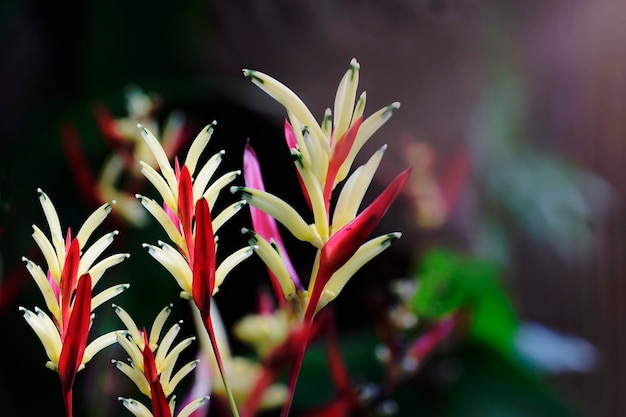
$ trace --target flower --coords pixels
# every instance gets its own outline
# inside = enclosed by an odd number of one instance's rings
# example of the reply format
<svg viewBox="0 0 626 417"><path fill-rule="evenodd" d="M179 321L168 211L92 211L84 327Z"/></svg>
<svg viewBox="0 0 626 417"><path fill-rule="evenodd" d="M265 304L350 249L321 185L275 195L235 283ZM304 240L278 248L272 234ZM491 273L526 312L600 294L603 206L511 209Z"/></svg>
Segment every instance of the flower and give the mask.
<svg viewBox="0 0 626 417"><path fill-rule="evenodd" d="M207 161L194 178L199 158L211 138L215 121L200 132L192 143L182 168L176 158L174 169L170 164L165 153L157 139L146 129L140 125L143 137L154 156L161 170L160 174L148 164L141 162L142 172L155 187L163 199L163 208L153 200L137 194L143 206L152 214L175 244L176 248L159 240L159 246L144 244L150 254L170 272L182 289L181 297L192 300L199 312L204 326L210 338L222 379L226 388L231 408L235 417L238 415L234 397L226 381L226 374L219 351L211 319L211 299L230 271L253 253L253 247L244 247L229 255L217 266L217 247L215 234L223 224L241 209L246 202L240 201L233 203L216 216L212 216L211 210L221 190L239 175L240 171L230 171L208 185L221 161L223 151L216 154Z"/></svg>
<svg viewBox="0 0 626 417"><path fill-rule="evenodd" d="M285 107L289 121L285 121L285 137L295 164L304 195L312 211L313 223L309 225L300 214L286 202L263 189L255 153L248 147L244 156L244 173L247 187L232 187L231 192L241 192L243 198L261 212L252 211L254 233L246 230L259 255L271 271L285 298L296 301L306 320L311 319L315 313L338 295L352 275L361 267L388 247L390 243L400 237L400 232L389 233L367 241L370 234L399 193L408 177L410 170L403 171L377 199L359 214L358 210L386 148L380 148L367 163L357 169L348 177L349 172L357 153L365 143L389 118L400 105L396 102L383 108L363 121L363 115L366 99L365 92L356 100L360 65L353 59L338 88L334 105L334 118L330 109L326 110L322 121L319 125L310 111L295 93L273 78L258 71L244 70L244 75ZM296 238L310 243L318 249L307 291L303 290L283 247L276 226L267 217L272 218L283 224ZM331 200L333 191L346 177L345 183L331 211Z"/></svg>
<svg viewBox="0 0 626 417"><path fill-rule="evenodd" d="M33 238L40 249L47 263L47 273L38 265L24 257L27 269L39 287L51 316L37 307L32 311L20 306L23 316L42 342L48 357L47 367L59 373L68 416L71 416L71 392L76 373L99 351L115 342L115 332L110 332L100 336L87 345L88 333L94 309L128 288L129 284L119 284L104 290L94 297L92 291L106 270L128 258L129 254L115 254L95 263L107 247L112 243L117 231L106 234L87 248L86 244L95 229L111 211L110 203L103 205L88 218L74 239L69 228L65 239L61 230L60 220L52 202L43 191L38 190L40 202L50 229L50 240L39 227L33 225Z"/></svg>
<svg viewBox="0 0 626 417"><path fill-rule="evenodd" d="M144 244L150 254L170 272L182 289L181 297L198 301L194 296L194 267L205 261L215 261L215 255L206 257L206 253L215 254L216 248L213 236L202 243L212 247L212 251L206 252L202 249L203 257L194 258L195 245L200 236L204 236L207 228L211 228L210 235L214 235L222 225L241 209L245 202L241 201L233 203L216 216L211 216L210 209L214 204L221 190L239 175L240 171L228 172L209 185L210 180L219 166L224 152L220 152L212 156L194 177L197 163L213 132L214 122L200 132L192 144L184 164L180 167L177 159L175 170L169 163L166 155L158 141L147 129L140 127L144 138L160 167L161 175L147 163L141 162L142 172L158 191L163 199L163 208L154 200L138 194L137 197L150 214L157 220L174 243L176 248L162 241L158 242L159 246ZM217 292L226 275L237 265L252 254L251 247L244 247L224 259L219 267L209 267L215 270L215 281L209 296ZM206 203L209 214L200 222L203 227L199 227L195 208Z"/></svg>
<svg viewBox="0 0 626 417"><path fill-rule="evenodd" d="M185 339L172 348L173 342L180 330L180 324L173 325L161 339L161 332L165 323L171 312L171 306L165 307L156 317L149 333L144 329L140 331L128 313L120 307L114 305L115 311L126 327L127 331L118 331L116 335L117 341L129 356L130 365L118 360L112 360L117 368L132 380L142 393L151 399L152 407L152 412L143 404L133 399L120 397L122 404L137 417L171 417L174 413L176 396L172 394L178 383L187 375L196 368L198 360L191 361L174 373L174 367L181 352L194 341L196 337L190 337ZM191 401L178 412L177 417L187 417L207 402L210 397L204 396ZM169 403L166 399L171 396Z"/></svg>

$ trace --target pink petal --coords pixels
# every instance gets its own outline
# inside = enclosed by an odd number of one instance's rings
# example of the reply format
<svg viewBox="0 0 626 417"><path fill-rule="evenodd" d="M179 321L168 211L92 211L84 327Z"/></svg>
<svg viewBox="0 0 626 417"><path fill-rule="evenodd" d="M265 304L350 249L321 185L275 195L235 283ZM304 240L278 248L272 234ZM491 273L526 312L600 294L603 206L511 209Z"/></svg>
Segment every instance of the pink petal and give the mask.
<svg viewBox="0 0 626 417"><path fill-rule="evenodd" d="M298 290L303 288L294 267L289 258L286 249L284 245L275 219L264 212L250 205L250 210L252 221L254 231L268 241L274 240L284 258L286 266L291 278ZM248 142L245 148L244 155L243 169L245 186L251 188L265 191L265 189L259 163L255 152ZM271 281L278 299L281 304L284 297L280 286L272 272L268 269L272 279Z"/></svg>
<svg viewBox="0 0 626 417"><path fill-rule="evenodd" d="M193 196L193 191L191 177L187 166L184 166L180 172L178 183L178 212L183 233L186 242L190 264L193 265L194 256L194 250L192 232L192 220L194 215Z"/></svg>

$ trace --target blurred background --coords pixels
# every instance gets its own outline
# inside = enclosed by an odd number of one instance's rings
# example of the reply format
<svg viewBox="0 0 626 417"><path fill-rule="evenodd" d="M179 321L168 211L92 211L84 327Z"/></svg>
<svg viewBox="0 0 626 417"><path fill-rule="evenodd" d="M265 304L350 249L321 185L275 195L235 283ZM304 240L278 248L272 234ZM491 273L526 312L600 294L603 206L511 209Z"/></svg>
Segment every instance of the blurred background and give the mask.
<svg viewBox="0 0 626 417"><path fill-rule="evenodd" d="M223 170L240 168L243 149L248 137L260 156L268 188L305 208L303 199L287 190L299 189L282 137L283 109L241 75L241 68L257 69L273 76L294 90L318 118L333 103L336 86L354 56L361 66L359 91L367 90L367 115L397 100L403 105L360 153L360 164L385 142L389 145L370 198L408 165L414 170L402 196L380 225L380 231L403 230L403 238L350 282L335 306L340 335L371 329L377 305L398 303L388 285L399 277L428 283L432 275L445 276L447 289L458 285L463 296L444 311L468 306L479 323L469 333L486 351L464 344L438 353L430 370L447 369L452 379L418 378L415 409L399 396L396 409L376 412L403 415L551 415L626 416L626 362L621 359L626 345L626 223L624 208L626 146L626 3L620 0L527 2L476 0L355 1L161 1L71 1L60 3L8 0L0 5L0 324L3 330L0 367L0 399L6 415L64 415L57 375L44 368L45 352L18 312L18 306L42 305L41 297L20 260L23 255L42 261L31 238L31 224L45 225L35 190L43 187L57 207L64 227L77 227L99 203L88 187L98 184L111 153L127 154L106 140L106 119L128 116L127 98L141 90L156 99L150 114L165 131L168 121L179 127L181 149L211 120L219 121L209 153L226 150ZM100 230L121 229L115 251L131 251L132 258L107 276L110 283L131 282L131 289L116 300L146 325L178 293L174 283L141 249L140 242L154 242L163 236L155 225L117 216ZM231 276L217 298L227 326L254 308L258 282L268 282L261 264L252 260ZM80 415L124 415L111 380L88 371L77 380L100 394L81 387L76 399ZM437 288L411 300L417 317L437 317L436 300L455 298ZM238 231L245 214L219 240L237 249L246 243ZM149 194L153 191L125 172L117 186ZM103 306L96 326L116 328L116 317ZM108 367L113 349L102 353L93 369ZM87 405L95 398L109 398L96 410ZM488 283L473 284L473 274L490 277ZM498 332L505 332L512 345L503 347ZM174 306L182 316L188 311L178 300ZM353 353L350 346L342 351L348 362ZM507 349L514 349L516 359L508 359Z"/></svg>

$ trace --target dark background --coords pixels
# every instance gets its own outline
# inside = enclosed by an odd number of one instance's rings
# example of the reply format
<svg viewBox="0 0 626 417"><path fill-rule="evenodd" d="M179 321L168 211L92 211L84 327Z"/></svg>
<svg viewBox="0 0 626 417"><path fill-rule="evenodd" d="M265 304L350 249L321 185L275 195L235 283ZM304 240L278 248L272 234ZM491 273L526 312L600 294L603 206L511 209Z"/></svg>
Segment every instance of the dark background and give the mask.
<svg viewBox="0 0 626 417"><path fill-rule="evenodd" d="M381 286L378 274L386 280L407 274L421 250L433 242L480 254L485 224L496 218L505 237L494 242L506 255L506 283L521 317L584 338L596 346L601 360L590 373L560 376L550 379L560 392L587 415L626 416L626 363L620 358L626 346L626 246L623 207L626 124L626 5L620 0L527 2L463 0L333 2L327 1L209 1L169 2L119 1L55 2L9 0L0 4L0 261L0 319L3 327L0 396L7 415L38 415L42 406L55 415L63 415L57 376L44 368L44 353L16 310L18 305L32 307L42 300L19 260L22 255L38 258L29 235L31 223L44 225L34 190L42 186L58 207L64 227L79 225L92 208L81 202L60 145L61 124L74 123L84 140L88 159L97 167L108 151L100 139L91 111L94 102L106 103L116 115L123 115L123 89L131 82L164 98L163 115L174 108L185 111L193 133L215 118L219 123L211 150L227 149L226 168L238 167L246 138L251 137L262 163L268 165L267 180L279 193L295 183L288 158L281 156L283 110L241 76L241 68L253 68L271 74L296 91L318 117L332 102L337 83L353 56L361 63L361 89L368 92L367 114L396 100L403 106L366 147L362 159L385 142L390 145L381 170L378 188L409 163L401 152L408 141L425 141L437 151L440 170L460 148L471 155L473 164L467 192L443 228L424 232L411 221L409 198L405 196L380 230L404 230L404 237L359 285L348 286L354 295ZM586 171L593 179L581 194L587 203L583 232L550 233L569 207L558 206L545 224L522 218L566 191L561 182L548 178L531 181L524 198L514 199L516 188L490 192L489 184L512 165L492 151L502 139L550 156L556 164ZM124 246L129 242L155 241L161 234L129 228L115 250L133 252L129 267L118 268L107 278L110 283L131 282L133 288L117 300L146 324L178 292L144 252ZM253 263L231 279L243 279L241 286L225 284L222 302L228 324L245 312L236 306L253 305L260 264ZM359 298L345 295L337 314L343 327L359 327ZM150 312L132 303L138 293L152 302ZM505 171L516 175L534 168L519 158L520 171ZM104 326L117 326L103 306ZM506 202L521 201L516 207Z"/></svg>

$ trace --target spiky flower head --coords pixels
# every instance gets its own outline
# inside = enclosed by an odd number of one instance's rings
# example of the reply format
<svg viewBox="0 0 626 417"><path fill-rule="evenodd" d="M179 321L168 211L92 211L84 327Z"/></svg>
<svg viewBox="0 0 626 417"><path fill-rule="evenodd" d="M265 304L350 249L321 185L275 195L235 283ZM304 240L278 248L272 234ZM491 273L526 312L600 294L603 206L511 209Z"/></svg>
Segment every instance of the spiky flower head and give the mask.
<svg viewBox="0 0 626 417"><path fill-rule="evenodd" d="M268 266L278 282L284 297L297 300L309 317L336 297L353 274L362 266L389 246L392 241L400 237L400 233L389 233L368 241L369 235L398 194L409 174L409 170L402 172L373 203L359 213L359 208L387 146L380 148L367 163L358 168L348 177L352 165L358 152L366 142L388 119L399 106L397 102L383 108L364 120L363 115L366 99L365 93L356 99L360 65L353 59L338 88L334 103L334 110L327 109L321 123L317 122L311 112L296 94L277 80L258 71L244 70L244 75L285 107L289 121L285 123L285 137L295 164L304 195L312 211L313 223L309 225L300 214L285 201L263 189L256 156L250 147L246 151L244 167L255 173L246 176L246 187L233 187L230 191L241 192L244 199L265 215L253 211L253 223L255 231L251 233L251 240L258 248L257 252ZM318 251L306 294L293 274L286 253L279 242L278 229L266 220L268 216L283 224L297 238L311 243ZM333 190L347 178L333 208L331 206Z"/></svg>
<svg viewBox="0 0 626 417"><path fill-rule="evenodd" d="M93 289L100 280L106 270L128 258L129 254L114 254L95 263L117 235L117 231L108 233L88 246L87 243L97 226L101 224L111 210L111 206L106 204L97 209L84 223L74 238L69 228L64 238L57 212L48 196L42 191L38 189L40 202L50 230L50 239L38 226L33 225L33 237L43 255L47 265L46 272L41 267L25 257L26 266L41 292L50 315L37 307L32 311L20 306L24 317L41 341L48 357L47 367L59 372L68 414L71 415L71 390L75 375L97 352L115 342L116 337L114 331L100 336L87 345L88 335L94 309L128 288L128 284L115 285L94 296Z"/></svg>
<svg viewBox="0 0 626 417"><path fill-rule="evenodd" d="M158 163L160 170L160 174L148 164L141 161L142 172L158 191L164 201L162 206L154 200L141 195L137 195L142 204L161 225L176 247L162 241L158 241L158 246L144 244L150 254L172 274L182 290L181 297L193 299L194 249L198 233L196 207L201 200L206 201L210 211L221 191L241 173L237 170L229 172L210 182L219 166L224 152L220 151L209 159L196 174L196 170L201 154L207 145L212 135L215 121L201 131L192 143L182 168L176 158L174 169L170 164L166 155L158 141L150 131L140 126L143 137ZM245 247L228 256L215 271L215 280L213 293L217 292L226 275L238 264L253 253L250 247ZM217 233L222 225L241 209L245 202L239 201L230 205L217 215L208 217L213 235ZM204 257L215 257L216 245L213 244L212 252L205 253Z"/></svg>
<svg viewBox="0 0 626 417"><path fill-rule="evenodd" d="M132 380L142 393L151 399L152 411L143 404L133 399L119 397L122 404L137 417L170 417L174 415L176 396L172 394L178 383L186 376L196 368L198 361L194 360L183 366L174 374L174 369L179 355L194 341L196 337L188 337L172 347L173 343L181 328L179 323L173 325L161 339L161 334L165 323L171 312L171 306L165 307L156 317L149 333L144 329L140 330L131 317L123 308L114 305L115 311L126 327L127 331L120 331L116 333L117 341L129 356L129 363L113 360L117 368ZM208 397L201 397L190 402L178 413L176 417L187 417L208 401Z"/></svg>

